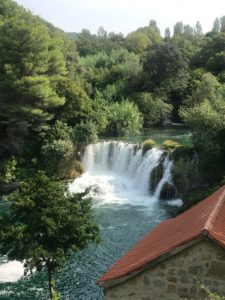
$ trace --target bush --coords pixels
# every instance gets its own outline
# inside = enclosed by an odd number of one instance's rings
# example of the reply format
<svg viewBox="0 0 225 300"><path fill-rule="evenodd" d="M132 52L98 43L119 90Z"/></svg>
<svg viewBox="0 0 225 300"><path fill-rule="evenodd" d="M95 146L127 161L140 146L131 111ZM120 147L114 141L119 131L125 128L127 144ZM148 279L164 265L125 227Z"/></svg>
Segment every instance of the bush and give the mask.
<svg viewBox="0 0 225 300"><path fill-rule="evenodd" d="M156 146L156 144L154 140L150 139L149 139L145 141L144 142L142 146L142 153L144 156L146 152Z"/></svg>
<svg viewBox="0 0 225 300"><path fill-rule="evenodd" d="M179 147L181 147L181 143L180 145L178 142L171 140L166 140L165 142L164 140L162 147L163 145L163 149L168 150L168 151L173 150Z"/></svg>
<svg viewBox="0 0 225 300"><path fill-rule="evenodd" d="M125 136L134 135L139 133L142 126L142 118L140 113L136 105L131 102L127 100L125 100L120 103L114 103L109 106L108 123L105 133L108 135L115 136Z"/></svg>
<svg viewBox="0 0 225 300"><path fill-rule="evenodd" d="M1 160L0 163L0 184L2 183L7 184L15 180L15 172L17 164L16 158L12 156L12 157L6 160Z"/></svg>
<svg viewBox="0 0 225 300"><path fill-rule="evenodd" d="M134 100L143 116L144 126L146 128L151 128L149 127L160 125L167 118L168 118L172 110L172 106L170 104L166 103L166 99L165 95L160 97L150 93L140 93L138 94L137 94Z"/></svg>
<svg viewBox="0 0 225 300"><path fill-rule="evenodd" d="M96 124L91 121L87 121L79 124L74 127L74 137L76 144L82 145L80 144L82 144L86 145L90 143L93 143L97 142L98 138Z"/></svg>
<svg viewBox="0 0 225 300"><path fill-rule="evenodd" d="M67 171L73 166L71 165L76 156L76 151L74 141L74 134L73 129L66 124L58 120L52 127L48 126L43 127L40 132L40 136L42 137L41 156L41 161L42 167L47 171L48 175L57 176L62 179L67 177ZM68 172L72 175L71 171ZM69 179L71 177L68 175Z"/></svg>

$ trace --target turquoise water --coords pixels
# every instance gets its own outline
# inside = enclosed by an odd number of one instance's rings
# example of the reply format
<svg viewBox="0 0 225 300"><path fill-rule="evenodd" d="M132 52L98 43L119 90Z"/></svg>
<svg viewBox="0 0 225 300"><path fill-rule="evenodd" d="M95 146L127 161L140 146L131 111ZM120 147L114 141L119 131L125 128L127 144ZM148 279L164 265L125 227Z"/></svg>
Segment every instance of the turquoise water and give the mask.
<svg viewBox="0 0 225 300"><path fill-rule="evenodd" d="M174 127L170 127L154 128L144 130L144 132L139 135L125 137L111 138L114 140L121 140L123 141L135 143L140 142L140 143L150 138L154 140L157 144L161 144L166 140L170 139L178 142L184 145L190 145L191 143L191 134L190 129L189 129L185 127Z"/></svg>

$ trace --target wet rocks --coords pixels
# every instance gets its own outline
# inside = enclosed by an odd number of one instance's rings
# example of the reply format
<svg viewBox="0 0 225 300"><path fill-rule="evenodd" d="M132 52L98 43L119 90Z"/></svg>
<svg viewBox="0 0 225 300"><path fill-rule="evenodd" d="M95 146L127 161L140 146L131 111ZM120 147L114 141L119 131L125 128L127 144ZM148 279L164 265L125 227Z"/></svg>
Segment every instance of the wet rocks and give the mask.
<svg viewBox="0 0 225 300"><path fill-rule="evenodd" d="M160 200L171 200L177 198L177 192L173 184L169 182L165 182L162 187L160 194Z"/></svg>
<svg viewBox="0 0 225 300"><path fill-rule="evenodd" d="M163 161L161 161L158 165L154 167L150 175L150 180L149 178L150 184L150 192L153 194L155 191L161 179L162 179L164 170L163 169Z"/></svg>

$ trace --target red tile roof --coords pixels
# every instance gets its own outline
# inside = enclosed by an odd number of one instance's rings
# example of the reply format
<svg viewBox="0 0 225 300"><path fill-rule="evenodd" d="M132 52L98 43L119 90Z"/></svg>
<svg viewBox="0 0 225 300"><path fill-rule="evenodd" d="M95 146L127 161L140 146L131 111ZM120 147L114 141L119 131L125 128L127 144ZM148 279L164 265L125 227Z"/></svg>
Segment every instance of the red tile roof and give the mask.
<svg viewBox="0 0 225 300"><path fill-rule="evenodd" d="M112 280L115 280L134 272L142 269L146 265L163 255L166 254L172 250L206 234L210 238L225 248L225 186L224 186L207 198L180 215L172 219L170 219L161 223L150 232L137 244L121 258L104 274L99 278L98 283L103 284Z"/></svg>

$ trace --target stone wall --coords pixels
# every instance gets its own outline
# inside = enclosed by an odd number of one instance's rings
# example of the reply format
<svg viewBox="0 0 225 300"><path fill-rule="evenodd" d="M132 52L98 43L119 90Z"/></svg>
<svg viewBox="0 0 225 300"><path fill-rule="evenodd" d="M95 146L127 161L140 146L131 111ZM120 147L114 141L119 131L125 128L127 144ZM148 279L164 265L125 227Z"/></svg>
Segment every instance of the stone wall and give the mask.
<svg viewBox="0 0 225 300"><path fill-rule="evenodd" d="M215 291L225 296L225 251L221 248L210 241L204 240L161 262L147 270L145 270L124 282L105 290L105 299L108 300L116 299L125 300L160 300L164 299L168 300L189 299L203 300L208 299L204 290L199 286L198 282L199 282L208 287L211 291Z"/></svg>

